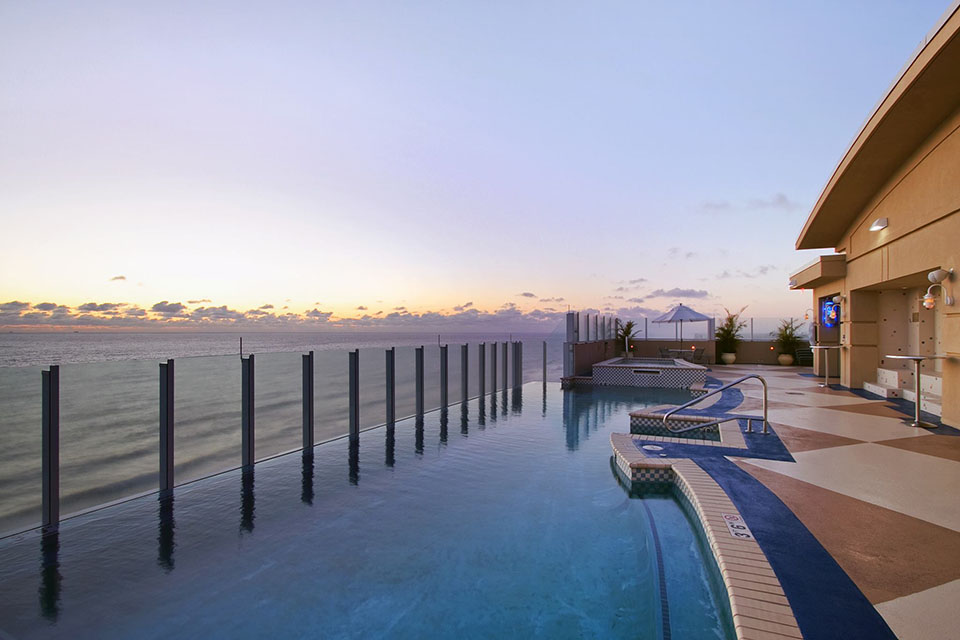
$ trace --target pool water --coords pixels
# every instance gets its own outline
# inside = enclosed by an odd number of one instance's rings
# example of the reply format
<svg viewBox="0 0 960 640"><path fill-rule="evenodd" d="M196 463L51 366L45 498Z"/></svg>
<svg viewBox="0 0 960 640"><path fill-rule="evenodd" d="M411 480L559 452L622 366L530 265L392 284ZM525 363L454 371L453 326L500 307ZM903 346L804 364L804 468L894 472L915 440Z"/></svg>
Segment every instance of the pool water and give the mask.
<svg viewBox="0 0 960 640"><path fill-rule="evenodd" d="M596 389L561 390L557 384L529 383L520 390L500 393L386 428L365 431L354 457L346 440L320 445L311 460L294 453L258 464L254 473L230 472L178 488L173 501L148 496L67 520L55 539L32 532L0 540L0 637L201 638L315 637L320 638L583 638L731 638L728 610L686 511L670 494L632 497L619 483L610 463L609 432L629 430L629 411L690 397L674 390Z"/></svg>

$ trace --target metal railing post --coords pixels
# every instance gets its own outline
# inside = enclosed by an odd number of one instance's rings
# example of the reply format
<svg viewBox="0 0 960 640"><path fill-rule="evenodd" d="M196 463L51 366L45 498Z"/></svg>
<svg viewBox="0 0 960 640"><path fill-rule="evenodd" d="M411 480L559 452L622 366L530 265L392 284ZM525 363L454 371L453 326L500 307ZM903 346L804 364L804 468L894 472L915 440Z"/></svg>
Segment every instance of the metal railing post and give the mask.
<svg viewBox="0 0 960 640"><path fill-rule="evenodd" d="M442 408L449 406L448 387L448 345L442 345L440 348L440 389L441 399L440 403Z"/></svg>
<svg viewBox="0 0 960 640"><path fill-rule="evenodd" d="M359 350L357 349L348 353L349 377L349 389L348 393L349 411L348 421L349 433L349 438L352 443L357 443L359 439Z"/></svg>
<svg viewBox="0 0 960 640"><path fill-rule="evenodd" d="M416 415L423 415L424 411L424 346L415 348L415 383Z"/></svg>
<svg viewBox="0 0 960 640"><path fill-rule="evenodd" d="M386 392L385 421L387 425L395 423L395 414L396 416L395 403L396 394L395 387L395 348L390 348L385 351L385 390Z"/></svg>
<svg viewBox="0 0 960 640"><path fill-rule="evenodd" d="M547 381L547 341L544 340L542 343L543 359L543 382L546 383Z"/></svg>
<svg viewBox="0 0 960 640"><path fill-rule="evenodd" d="M42 382L42 524L45 529L58 526L59 520L59 379L59 365L50 365L49 370L41 372Z"/></svg>
<svg viewBox="0 0 960 640"><path fill-rule="evenodd" d="M314 430L315 413L314 408L314 350L302 355L302 445L304 453L311 453L315 443Z"/></svg>
<svg viewBox="0 0 960 640"><path fill-rule="evenodd" d="M163 492L172 490L175 484L174 469L174 426L175 404L174 369L174 359L168 359L166 363L159 363L159 490Z"/></svg>
<svg viewBox="0 0 960 640"><path fill-rule="evenodd" d="M505 391L508 387L508 343L503 341L502 348L502 368L503 388Z"/></svg>
<svg viewBox="0 0 960 640"><path fill-rule="evenodd" d="M491 345L490 353L491 367L491 391L494 392L497 390L497 351L498 343L494 341Z"/></svg>
<svg viewBox="0 0 960 640"><path fill-rule="evenodd" d="M461 347L461 365L462 401L465 402L469 399L468 380L468 345L464 343Z"/></svg>
<svg viewBox="0 0 960 640"><path fill-rule="evenodd" d="M255 461L255 386L254 382L255 378L254 355L252 354L245 358L241 357L241 383L242 387L241 398L242 408L241 412L242 426L242 443L241 462L244 467L253 465Z"/></svg>
<svg viewBox="0 0 960 640"><path fill-rule="evenodd" d="M482 342L478 344L478 392L481 397L485 395L486 369L486 343Z"/></svg>

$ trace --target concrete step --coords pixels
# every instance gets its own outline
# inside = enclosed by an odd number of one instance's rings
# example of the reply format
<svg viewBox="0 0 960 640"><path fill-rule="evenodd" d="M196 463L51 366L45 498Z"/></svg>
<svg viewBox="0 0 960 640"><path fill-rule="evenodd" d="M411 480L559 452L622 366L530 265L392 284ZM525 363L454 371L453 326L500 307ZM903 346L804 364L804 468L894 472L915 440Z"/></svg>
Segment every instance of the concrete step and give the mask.
<svg viewBox="0 0 960 640"><path fill-rule="evenodd" d="M901 397L900 393L902 389L887 384L867 382L863 382L863 386L864 390L884 398L894 398Z"/></svg>
<svg viewBox="0 0 960 640"><path fill-rule="evenodd" d="M938 373L921 373L921 392L935 395L942 396L942 376Z"/></svg>
<svg viewBox="0 0 960 640"><path fill-rule="evenodd" d="M942 416L942 397L937 394L929 394L921 391L921 410L938 416ZM911 402L915 402L916 395L914 390L908 389L903 389L901 397Z"/></svg>
<svg viewBox="0 0 960 640"><path fill-rule="evenodd" d="M910 369L886 368L877 368L877 383L886 387L903 388L913 384L913 371Z"/></svg>

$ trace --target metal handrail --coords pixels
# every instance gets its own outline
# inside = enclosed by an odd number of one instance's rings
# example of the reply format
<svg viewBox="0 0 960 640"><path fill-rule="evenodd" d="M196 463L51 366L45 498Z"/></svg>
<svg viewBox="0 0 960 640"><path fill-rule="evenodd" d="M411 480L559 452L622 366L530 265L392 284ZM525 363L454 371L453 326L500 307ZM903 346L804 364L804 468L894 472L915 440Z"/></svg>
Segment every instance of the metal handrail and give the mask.
<svg viewBox="0 0 960 640"><path fill-rule="evenodd" d="M763 390L762 406L763 418L762 434L768 434L767 405L767 384L764 378L757 374L749 374L724 385L671 410L664 414L663 419L664 426L668 431L673 431L667 424L667 419L672 415L684 409L694 405L714 395L739 384L747 380L754 378L760 380ZM714 422L687 428L683 430L699 428L738 418L725 418ZM747 421L747 433L753 433L752 426L752 422L756 417L746 417Z"/></svg>

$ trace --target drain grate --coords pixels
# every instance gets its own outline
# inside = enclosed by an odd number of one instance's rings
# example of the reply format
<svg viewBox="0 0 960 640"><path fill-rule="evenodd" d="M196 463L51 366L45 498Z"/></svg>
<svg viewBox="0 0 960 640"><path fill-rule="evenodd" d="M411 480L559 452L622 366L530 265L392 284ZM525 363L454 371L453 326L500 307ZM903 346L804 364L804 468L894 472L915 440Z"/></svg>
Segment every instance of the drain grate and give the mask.
<svg viewBox="0 0 960 640"><path fill-rule="evenodd" d="M642 449L649 451L660 451L664 450L662 446L654 445L644 445L643 444Z"/></svg>

